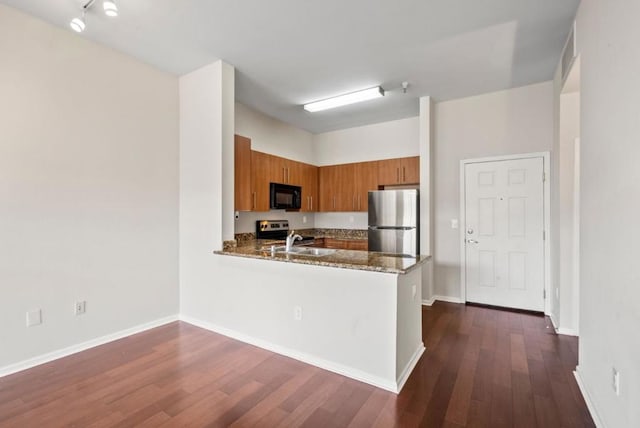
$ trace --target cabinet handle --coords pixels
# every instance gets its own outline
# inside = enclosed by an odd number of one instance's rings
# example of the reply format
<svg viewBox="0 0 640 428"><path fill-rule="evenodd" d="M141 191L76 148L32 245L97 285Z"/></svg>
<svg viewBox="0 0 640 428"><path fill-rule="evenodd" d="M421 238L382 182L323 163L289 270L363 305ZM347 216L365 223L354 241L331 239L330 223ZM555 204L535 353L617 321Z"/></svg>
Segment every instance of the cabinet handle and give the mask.
<svg viewBox="0 0 640 428"><path fill-rule="evenodd" d="M253 205L252 209L255 210L256 208L256 192L253 192Z"/></svg>
<svg viewBox="0 0 640 428"><path fill-rule="evenodd" d="M361 209L361 195L358 195L358 211L362 210Z"/></svg>
<svg viewBox="0 0 640 428"><path fill-rule="evenodd" d="M313 211L313 198L314 197L310 196L310 211Z"/></svg>
<svg viewBox="0 0 640 428"><path fill-rule="evenodd" d="M403 165L402 170L403 168L403 182L406 182L406 169Z"/></svg>
<svg viewBox="0 0 640 428"><path fill-rule="evenodd" d="M284 167L282 168L283 174L283 183L286 183L286 168Z"/></svg>
<svg viewBox="0 0 640 428"><path fill-rule="evenodd" d="M336 198L335 196L331 197L333 198L333 208L335 211L336 207Z"/></svg>
<svg viewBox="0 0 640 428"><path fill-rule="evenodd" d="M397 175L397 180L395 181L400 182L400 169L398 168L396 169Z"/></svg>
<svg viewBox="0 0 640 428"><path fill-rule="evenodd" d="M357 196L353 195L352 200L352 207L355 212L356 206L356 197Z"/></svg>
<svg viewBox="0 0 640 428"><path fill-rule="evenodd" d="M290 177L290 168L287 168L287 183L290 183L291 182Z"/></svg>

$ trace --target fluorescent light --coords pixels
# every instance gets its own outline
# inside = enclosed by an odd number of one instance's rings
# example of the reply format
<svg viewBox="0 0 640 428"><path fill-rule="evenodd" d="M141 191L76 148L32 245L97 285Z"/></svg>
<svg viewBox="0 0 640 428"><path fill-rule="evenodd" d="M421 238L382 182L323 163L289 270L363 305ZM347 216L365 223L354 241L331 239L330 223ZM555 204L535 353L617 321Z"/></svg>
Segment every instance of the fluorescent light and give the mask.
<svg viewBox="0 0 640 428"><path fill-rule="evenodd" d="M110 17L114 17L118 16L118 10L116 5L114 1L112 0L105 0L103 3L103 8L106 15Z"/></svg>
<svg viewBox="0 0 640 428"><path fill-rule="evenodd" d="M360 102L384 96L384 90L379 86L375 87L338 96L320 101L310 103L303 105L304 109L310 112L315 112Z"/></svg>
<svg viewBox="0 0 640 428"><path fill-rule="evenodd" d="M85 23L83 19L84 18L76 17L70 22L70 27L75 31L79 33L81 33L85 28Z"/></svg>

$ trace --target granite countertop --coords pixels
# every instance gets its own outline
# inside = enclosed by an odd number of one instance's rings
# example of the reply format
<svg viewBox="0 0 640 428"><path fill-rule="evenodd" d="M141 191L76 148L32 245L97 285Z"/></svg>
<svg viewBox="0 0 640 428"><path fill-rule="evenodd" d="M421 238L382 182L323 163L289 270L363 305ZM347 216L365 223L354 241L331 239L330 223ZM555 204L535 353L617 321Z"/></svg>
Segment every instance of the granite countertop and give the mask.
<svg viewBox="0 0 640 428"><path fill-rule="evenodd" d="M404 257L375 252L348 250L335 250L334 253L322 256L317 256L279 252L272 254L270 245L283 245L283 241L276 241L256 240L250 243L237 247L214 252L215 254L267 260L341 268L387 273L404 274L429 260L432 256Z"/></svg>

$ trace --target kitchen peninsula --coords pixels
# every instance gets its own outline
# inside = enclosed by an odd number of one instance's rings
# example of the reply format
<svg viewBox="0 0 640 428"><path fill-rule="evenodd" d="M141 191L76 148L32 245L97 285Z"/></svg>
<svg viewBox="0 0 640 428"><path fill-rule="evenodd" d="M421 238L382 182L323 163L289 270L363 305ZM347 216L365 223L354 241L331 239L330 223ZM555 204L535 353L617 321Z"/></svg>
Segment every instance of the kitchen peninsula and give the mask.
<svg viewBox="0 0 640 428"><path fill-rule="evenodd" d="M399 257L368 251L338 250L321 256L271 251L271 244L260 240L248 242L241 246L215 252L224 257L224 265L233 272L234 285L249 288L259 295L254 307L264 316L253 322L248 320L245 333L230 335L253 344L394 392L399 392L424 351L421 332L421 264L428 260L427 256Z"/></svg>

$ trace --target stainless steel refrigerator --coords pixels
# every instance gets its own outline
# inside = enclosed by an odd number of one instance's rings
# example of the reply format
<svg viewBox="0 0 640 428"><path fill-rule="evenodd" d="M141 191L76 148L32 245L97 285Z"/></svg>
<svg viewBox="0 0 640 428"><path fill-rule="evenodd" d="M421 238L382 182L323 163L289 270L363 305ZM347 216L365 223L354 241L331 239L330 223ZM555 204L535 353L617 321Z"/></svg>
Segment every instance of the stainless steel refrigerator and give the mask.
<svg viewBox="0 0 640 428"><path fill-rule="evenodd" d="M406 256L417 256L419 252L419 197L418 190L413 189L409 190L392 190L372 191L368 192L368 241L369 251L376 251Z"/></svg>

